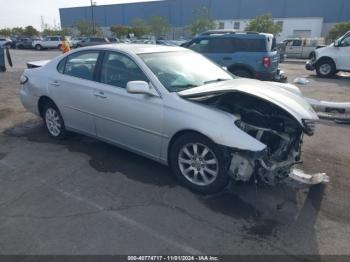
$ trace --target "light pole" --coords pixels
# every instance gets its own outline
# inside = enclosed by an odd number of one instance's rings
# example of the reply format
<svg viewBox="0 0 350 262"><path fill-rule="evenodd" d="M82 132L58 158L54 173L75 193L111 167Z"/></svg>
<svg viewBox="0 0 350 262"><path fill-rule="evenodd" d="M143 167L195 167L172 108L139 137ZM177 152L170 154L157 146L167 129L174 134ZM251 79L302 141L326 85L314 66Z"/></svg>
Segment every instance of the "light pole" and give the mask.
<svg viewBox="0 0 350 262"><path fill-rule="evenodd" d="M95 34L95 30L94 15L94 8L93 10L94 5L96 5L95 1L94 3L93 0L90 0L91 7L91 11L92 27L92 32L94 36Z"/></svg>

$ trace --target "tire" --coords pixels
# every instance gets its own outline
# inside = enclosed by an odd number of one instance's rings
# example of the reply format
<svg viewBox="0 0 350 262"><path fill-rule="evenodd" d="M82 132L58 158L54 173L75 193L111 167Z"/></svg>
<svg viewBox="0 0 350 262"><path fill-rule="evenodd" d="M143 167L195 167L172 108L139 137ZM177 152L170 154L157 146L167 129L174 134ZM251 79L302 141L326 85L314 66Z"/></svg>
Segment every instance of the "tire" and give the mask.
<svg viewBox="0 0 350 262"><path fill-rule="evenodd" d="M316 67L316 71L318 76L324 78L328 78L334 76L334 75L336 72L336 68L334 62L330 60L322 60L318 62L317 61Z"/></svg>
<svg viewBox="0 0 350 262"><path fill-rule="evenodd" d="M43 113L42 113L45 125L46 128L50 136L51 137L58 140L62 140L66 138L67 136L67 131L65 127L64 121L62 117L60 112L57 107L53 102L48 102L44 105L43 109Z"/></svg>
<svg viewBox="0 0 350 262"><path fill-rule="evenodd" d="M39 51L43 50L43 47L39 44L38 43L35 47L35 49Z"/></svg>
<svg viewBox="0 0 350 262"><path fill-rule="evenodd" d="M237 76L247 78L252 78L253 76L251 72L245 69L236 68L238 69L234 69L230 70L231 73Z"/></svg>
<svg viewBox="0 0 350 262"><path fill-rule="evenodd" d="M169 164L172 171L179 181L189 188L199 193L206 194L210 194L218 192L225 188L229 182L228 167L229 167L228 162L223 153L217 145L207 138L199 134L193 133L188 133L176 139L171 148L169 154ZM197 146L197 154L195 154L195 146ZM204 151L207 151L205 155Z"/></svg>

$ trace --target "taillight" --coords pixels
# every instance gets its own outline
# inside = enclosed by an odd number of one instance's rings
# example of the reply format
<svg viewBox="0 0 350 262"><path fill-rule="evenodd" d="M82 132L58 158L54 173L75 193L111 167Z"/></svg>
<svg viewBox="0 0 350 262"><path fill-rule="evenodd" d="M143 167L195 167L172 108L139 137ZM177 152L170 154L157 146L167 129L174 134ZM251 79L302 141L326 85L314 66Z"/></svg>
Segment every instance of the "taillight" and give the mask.
<svg viewBox="0 0 350 262"><path fill-rule="evenodd" d="M265 68L269 68L271 65L271 61L270 57L264 57L263 60L263 65Z"/></svg>
<svg viewBox="0 0 350 262"><path fill-rule="evenodd" d="M22 84L22 85L28 82L28 77L27 77L24 75L23 74L20 78L20 84Z"/></svg>

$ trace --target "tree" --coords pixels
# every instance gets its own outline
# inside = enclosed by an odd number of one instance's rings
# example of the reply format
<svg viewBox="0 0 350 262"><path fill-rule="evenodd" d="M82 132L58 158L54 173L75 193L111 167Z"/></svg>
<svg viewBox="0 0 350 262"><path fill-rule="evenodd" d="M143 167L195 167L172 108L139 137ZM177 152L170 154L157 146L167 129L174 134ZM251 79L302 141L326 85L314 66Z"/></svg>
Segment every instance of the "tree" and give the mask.
<svg viewBox="0 0 350 262"><path fill-rule="evenodd" d="M350 31L350 20L349 22L339 23L334 26L329 32L328 37L328 39L333 40L334 40L345 34L346 32Z"/></svg>
<svg viewBox="0 0 350 262"><path fill-rule="evenodd" d="M39 36L39 34L38 30L36 30L33 26L29 25L30 26L27 26L24 28L23 35L27 37Z"/></svg>
<svg viewBox="0 0 350 262"><path fill-rule="evenodd" d="M131 24L131 29L134 34L136 37L140 37L149 33L150 32L150 28L146 22L142 19L138 18L136 18L132 20L130 24Z"/></svg>
<svg viewBox="0 0 350 262"><path fill-rule="evenodd" d="M24 32L24 28L22 27L15 27L11 29L11 34L14 36L23 36Z"/></svg>
<svg viewBox="0 0 350 262"><path fill-rule="evenodd" d="M75 26L75 28L79 31L79 35L82 36L102 36L103 34L101 29L98 25L94 24L94 25L89 21L79 21Z"/></svg>
<svg viewBox="0 0 350 262"><path fill-rule="evenodd" d="M121 25L114 25L110 27L110 31L112 32L115 37L119 37L119 38L123 36L125 36L132 32L132 29L130 27Z"/></svg>
<svg viewBox="0 0 350 262"><path fill-rule="evenodd" d="M11 36L11 29L9 28L2 28L4 29L0 29L0 36L9 36L7 37Z"/></svg>
<svg viewBox="0 0 350 262"><path fill-rule="evenodd" d="M262 33L270 33L276 35L282 32L282 27L281 25L274 22L271 14L266 14L264 15L258 16L254 19L251 20L245 29L245 31L257 32Z"/></svg>
<svg viewBox="0 0 350 262"><path fill-rule="evenodd" d="M149 25L151 33L158 38L166 36L170 29L170 26L168 22L164 17L160 16L152 16L149 21Z"/></svg>
<svg viewBox="0 0 350 262"><path fill-rule="evenodd" d="M189 31L191 35L195 35L203 32L209 30L214 29L216 28L216 24L212 18L209 8L203 7L196 10L195 13L196 18L195 19L189 26Z"/></svg>

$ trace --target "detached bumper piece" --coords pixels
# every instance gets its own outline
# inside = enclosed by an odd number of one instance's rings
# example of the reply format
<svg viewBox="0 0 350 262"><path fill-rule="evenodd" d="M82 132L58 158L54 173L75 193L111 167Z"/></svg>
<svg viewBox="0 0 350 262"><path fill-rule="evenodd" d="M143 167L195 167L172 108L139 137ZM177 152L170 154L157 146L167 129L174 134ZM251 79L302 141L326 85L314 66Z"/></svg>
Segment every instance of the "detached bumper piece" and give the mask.
<svg viewBox="0 0 350 262"><path fill-rule="evenodd" d="M310 71L314 71L315 69L315 61L313 60L309 60L311 61L307 61L305 67L306 69Z"/></svg>
<svg viewBox="0 0 350 262"><path fill-rule="evenodd" d="M329 176L325 175L327 174L325 173L307 174L303 171L299 169L292 169L290 173L289 174L289 178L293 181L303 184L310 185L314 185L324 183L328 183L329 181Z"/></svg>
<svg viewBox="0 0 350 262"><path fill-rule="evenodd" d="M273 80L277 82L279 82L286 83L288 79L288 78L284 73L284 71L282 71L279 69L278 69L276 74Z"/></svg>

